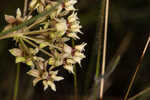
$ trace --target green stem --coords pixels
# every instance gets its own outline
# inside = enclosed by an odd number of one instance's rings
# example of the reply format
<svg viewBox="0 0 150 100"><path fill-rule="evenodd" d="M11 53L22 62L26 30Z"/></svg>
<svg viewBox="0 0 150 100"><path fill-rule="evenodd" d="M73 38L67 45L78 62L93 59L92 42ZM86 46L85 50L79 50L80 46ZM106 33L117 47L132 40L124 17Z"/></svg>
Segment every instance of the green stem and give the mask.
<svg viewBox="0 0 150 100"><path fill-rule="evenodd" d="M105 0L102 0L101 3L100 16L99 30L98 28L99 31L97 35L98 43L97 42L98 47L97 51L98 50L97 58L96 71L96 78L98 78L100 71L100 58L101 54L102 42L103 26L104 20L105 4Z"/></svg>
<svg viewBox="0 0 150 100"><path fill-rule="evenodd" d="M19 82L19 78L20 74L19 76L20 72L20 62L19 64L18 62L17 67L16 80L15 80L14 93L13 100L17 100L18 92Z"/></svg>
<svg viewBox="0 0 150 100"><path fill-rule="evenodd" d="M99 15L98 20L99 18L98 23L98 30L97 28L98 32L96 33L96 37L95 37L97 42L95 42L92 48L92 50L90 60L89 62L87 71L86 76L84 87L84 93L87 93L87 91L90 85L91 77L92 79L92 74L91 74L93 71L93 66L95 66L96 68L96 72L95 74L96 78L98 78L100 70L100 58L101 54L102 40L103 28L104 18L105 4L105 0L101 0ZM96 95L97 91L93 91L95 92L93 93L95 96L96 98ZM96 67L95 65L95 58L97 58L96 65ZM99 87L97 86L96 85L96 84L92 87Z"/></svg>
<svg viewBox="0 0 150 100"><path fill-rule="evenodd" d="M48 52L45 50L38 47L37 45L25 38L23 38L23 40L32 46L39 49L40 51L47 55L51 57L52 55Z"/></svg>
<svg viewBox="0 0 150 100"><path fill-rule="evenodd" d="M77 81L77 76L76 71L77 73L76 68L76 66L74 64L74 75L73 73L74 79L74 94L75 92L74 100L78 100L78 94Z"/></svg>
<svg viewBox="0 0 150 100"><path fill-rule="evenodd" d="M0 35L0 40L5 39L12 38L18 35L18 36L21 35L31 35L44 34L49 31L54 29L49 29L51 28L47 29L44 29L36 31L26 32L20 33L22 32L18 33L12 33L4 35Z"/></svg>
<svg viewBox="0 0 150 100"><path fill-rule="evenodd" d="M75 96L74 94L74 100L78 100L78 94L77 81L77 76L76 72L77 74L76 67L74 64L74 75L73 73L74 79L74 92ZM72 41L72 43L73 49L75 47L75 43L73 39Z"/></svg>

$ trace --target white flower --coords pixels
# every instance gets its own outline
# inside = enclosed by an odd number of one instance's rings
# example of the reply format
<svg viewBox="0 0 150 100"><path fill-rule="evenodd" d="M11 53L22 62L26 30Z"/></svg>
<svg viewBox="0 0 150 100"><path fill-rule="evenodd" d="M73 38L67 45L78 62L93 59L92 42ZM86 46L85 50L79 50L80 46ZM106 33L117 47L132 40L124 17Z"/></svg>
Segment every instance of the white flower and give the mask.
<svg viewBox="0 0 150 100"><path fill-rule="evenodd" d="M31 70L26 73L36 78L33 80L33 86L35 86L38 82L42 80L43 81L44 89L45 91L48 87L49 85L53 91L56 91L56 87L54 83L54 81L60 81L64 79L63 77L57 76L58 72L59 71L53 71L49 70L49 73L45 67L44 70L31 69Z"/></svg>
<svg viewBox="0 0 150 100"><path fill-rule="evenodd" d="M57 23L55 25L56 30L61 33L61 36L64 35L68 27L67 28L67 23L65 19L61 18L63 19L56 19Z"/></svg>
<svg viewBox="0 0 150 100"><path fill-rule="evenodd" d="M73 59L75 61L81 66L81 60L84 58L74 56Z"/></svg>
<svg viewBox="0 0 150 100"><path fill-rule="evenodd" d="M59 66L63 64L63 59L64 59L62 55L55 50L54 53L54 66Z"/></svg>
<svg viewBox="0 0 150 100"><path fill-rule="evenodd" d="M50 71L48 77L47 75L47 80L45 80L43 81L44 89L45 91L48 87L49 85L53 91L56 91L56 87L54 83L54 81L60 81L64 79L63 77L57 76L56 76L58 72L59 71Z"/></svg>
<svg viewBox="0 0 150 100"><path fill-rule="evenodd" d="M74 73L73 69L73 65L69 64L68 66L67 64L63 66L68 72Z"/></svg>
<svg viewBox="0 0 150 100"><path fill-rule="evenodd" d="M41 1L36 0L32 0L29 5L30 10L34 9L38 9L36 10L40 13L44 11L45 7L45 0L39 0Z"/></svg>
<svg viewBox="0 0 150 100"><path fill-rule="evenodd" d="M77 2L77 0L66 0L65 4L64 2L65 8L65 10L69 11L73 11L77 9L74 8L74 4L78 3Z"/></svg>
<svg viewBox="0 0 150 100"><path fill-rule="evenodd" d="M80 18L77 17L77 13L74 13L74 12L67 18L69 23L71 23L76 21Z"/></svg>
<svg viewBox="0 0 150 100"><path fill-rule="evenodd" d="M29 5L29 8L32 9L33 9L38 0L32 0Z"/></svg>
<svg viewBox="0 0 150 100"><path fill-rule="evenodd" d="M84 48L87 44L85 43L81 43L83 44L73 46L69 45L71 42L70 40L75 39L73 40L80 39L80 38L77 33L82 33L80 29L81 29L82 26L80 24L79 19L76 12L77 10L74 6L77 2L77 0L62 0L61 5L59 1L60 0L29 0L31 1L28 6L29 7L28 11L27 11L29 15L27 16L22 16L21 10L18 8L16 12L16 16L5 15L5 20L8 22L9 26L8 26L4 29L8 29L21 23L29 19L33 16L37 16L34 14L39 14L45 11L49 11L51 9L51 13L46 13L42 15L45 17L42 17L36 20L25 28L28 28L24 30L21 29L17 31L21 33L24 32L31 32L32 33L26 34L23 35L28 35L28 37L23 36L29 41L22 40L24 41L20 41L20 35L16 35L14 38L19 45L19 48L16 48L9 50L11 54L15 56L16 58L16 63L20 63L20 62L24 63L29 66L30 66L31 69L27 72L27 74L34 77L33 83L33 87L34 86L39 82L41 81L43 85L45 90L50 87L53 91L56 91L56 87L55 82L63 80L64 78L60 76L56 76L58 75L58 71L62 69L59 68L62 67L70 73L74 74L74 68L77 63L81 66L81 60L85 58L85 56L83 52ZM48 55L43 57L42 53ZM33 10L33 12L38 12L36 13L32 13ZM33 48L30 47L33 46Z"/></svg>
<svg viewBox="0 0 150 100"><path fill-rule="evenodd" d="M44 7L43 4L39 3L38 3L35 8L37 8L37 10L40 14L41 13L44 11Z"/></svg>
<svg viewBox="0 0 150 100"><path fill-rule="evenodd" d="M6 23L7 22L10 24L12 24L16 22L16 18L14 16L6 15L5 16Z"/></svg>
<svg viewBox="0 0 150 100"><path fill-rule="evenodd" d="M21 17L22 15L21 10L18 8L16 12L16 20L21 21L19 22L23 22L25 20Z"/></svg>
<svg viewBox="0 0 150 100"><path fill-rule="evenodd" d="M71 47L66 44L64 44L64 52L68 54L71 54L72 50L72 47Z"/></svg>
<svg viewBox="0 0 150 100"><path fill-rule="evenodd" d="M53 19L56 18L57 16L59 16L60 13L60 14L63 8L62 5L59 4L58 6L58 2L50 1L50 3L46 6L46 9L48 10L48 9L51 9L52 7L56 7L57 8L50 13L50 17ZM57 6L57 7L56 6Z"/></svg>
<svg viewBox="0 0 150 100"><path fill-rule="evenodd" d="M76 44L75 49L80 51L81 52L85 50L84 48L87 44L88 43L83 43L79 45L77 45Z"/></svg>
<svg viewBox="0 0 150 100"><path fill-rule="evenodd" d="M9 15L5 15L5 19L9 24L20 23L24 21L24 18L20 17L22 16L21 10L18 8L16 11L16 17Z"/></svg>
<svg viewBox="0 0 150 100"><path fill-rule="evenodd" d="M46 80L43 81L44 89L45 91L48 87L49 85L53 91L56 91L56 87L54 83L55 82L49 81L44 81Z"/></svg>
<svg viewBox="0 0 150 100"><path fill-rule="evenodd" d="M66 60L66 63L69 64L75 64L76 62L72 59L70 58Z"/></svg>
<svg viewBox="0 0 150 100"><path fill-rule="evenodd" d="M67 33L67 36L72 38L75 39L80 39L80 37L76 34L78 33L74 33L70 32L72 33Z"/></svg>
<svg viewBox="0 0 150 100"><path fill-rule="evenodd" d="M16 63L20 63L21 62L25 63L26 59L27 58L23 57L23 51L22 50L17 48L14 48L8 51L12 54L12 55L16 57Z"/></svg>
<svg viewBox="0 0 150 100"><path fill-rule="evenodd" d="M85 58L85 55L83 53L76 51L78 52L75 52L74 56L82 58Z"/></svg>
<svg viewBox="0 0 150 100"><path fill-rule="evenodd" d="M21 49L17 48L12 48L14 49L10 49L9 52L14 56L19 56L19 57L23 56L23 51Z"/></svg>
<svg viewBox="0 0 150 100"><path fill-rule="evenodd" d="M78 33L76 32L82 33L80 29L83 27L80 25L79 26L80 22L78 21L75 22L71 23L70 27L70 31L73 32Z"/></svg>

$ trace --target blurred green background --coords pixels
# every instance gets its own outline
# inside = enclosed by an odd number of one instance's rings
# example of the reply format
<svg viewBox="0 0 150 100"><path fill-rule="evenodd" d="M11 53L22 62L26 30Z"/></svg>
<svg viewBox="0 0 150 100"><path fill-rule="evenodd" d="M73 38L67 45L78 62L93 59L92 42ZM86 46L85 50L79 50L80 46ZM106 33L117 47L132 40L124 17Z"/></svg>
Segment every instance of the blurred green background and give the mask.
<svg viewBox="0 0 150 100"><path fill-rule="evenodd" d="M116 51L117 51L121 41L122 41L127 33L133 33L133 36L129 46L122 57L116 69L106 83L106 85L108 84L107 90L104 96L105 96L104 100L121 100L125 94L131 78L134 72L140 56L149 35L150 29L150 0L110 0L109 28L108 34L107 65L113 56ZM98 28L98 23L100 19L99 17L101 0L77 0L79 1L76 6L78 9L78 16L79 16L84 34L80 36L82 38L77 42L85 42L89 45L86 46L86 54L87 58L82 61L82 69L77 65L77 72L78 88L79 100L81 100L81 97L88 98L92 93L91 91L93 86L94 80L97 50L97 45L95 45L97 41L96 36ZM73 100L74 93L73 84L73 76L66 71L62 71L62 75L66 78L63 81L56 83L57 87L57 92L54 92L49 89L44 92L41 84L40 83L35 87L32 86L32 78L25 73L28 71L28 67L21 63L21 68L19 89L18 100ZM0 100L12 100L14 86L16 73L16 66L14 61L14 57L9 54L8 50L16 46L14 41L11 38L6 40L1 40L0 43ZM132 96L139 92L150 85L150 49L148 49L142 63L142 66L139 72L133 87L129 96ZM1 0L0 7L0 30L7 24L4 20L4 14L10 14L15 15L17 7L23 9L23 0ZM142 96L136 100L150 100L150 92ZM85 85L86 79L90 83L86 89ZM90 67L90 71L88 70Z"/></svg>

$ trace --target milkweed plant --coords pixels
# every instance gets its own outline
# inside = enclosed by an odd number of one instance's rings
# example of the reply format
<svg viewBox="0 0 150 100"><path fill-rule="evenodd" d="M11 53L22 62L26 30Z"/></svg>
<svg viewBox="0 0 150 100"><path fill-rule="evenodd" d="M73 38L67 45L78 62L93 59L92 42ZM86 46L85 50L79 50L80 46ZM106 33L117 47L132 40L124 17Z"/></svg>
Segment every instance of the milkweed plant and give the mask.
<svg viewBox="0 0 150 100"><path fill-rule="evenodd" d="M29 24L24 27L14 31L10 34L9 33L9 37L12 37L16 43L16 47L9 50L9 51L15 58L15 63L24 63L31 69L26 73L29 75L33 77L34 77L33 82L33 87L34 85L35 87L38 82L42 82L45 90L49 87L54 91L56 91L55 81L60 81L64 79L62 76L57 75L62 68L62 67L69 72L69 73L74 74L74 70L75 64L79 64L81 67L81 60L85 58L84 51L84 47L88 44L84 43L83 43L75 45L71 44L72 41L77 41L81 38L77 35L79 34L83 34L81 30L82 26L81 27L79 19L77 15L77 11L78 11L74 6L77 2L77 0L61 0L61 2L58 0L31 0L27 6L27 13L24 17L19 7L16 11L16 16L6 15L5 14L5 19L8 24L9 25L6 25L3 31L7 31L18 25L23 25L22 23L32 19L38 15L43 14L43 12L47 11L52 8L51 12L44 16L40 17L35 20L30 24Z"/></svg>

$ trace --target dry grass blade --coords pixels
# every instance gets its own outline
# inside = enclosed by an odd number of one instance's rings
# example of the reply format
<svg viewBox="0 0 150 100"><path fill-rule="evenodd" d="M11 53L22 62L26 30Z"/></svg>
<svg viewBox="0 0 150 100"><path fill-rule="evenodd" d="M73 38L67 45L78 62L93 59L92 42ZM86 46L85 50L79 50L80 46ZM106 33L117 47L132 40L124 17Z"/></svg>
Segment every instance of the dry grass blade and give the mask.
<svg viewBox="0 0 150 100"><path fill-rule="evenodd" d="M145 46L142 54L139 60L138 64L136 68L136 70L132 78L127 91L125 95L124 100L127 100L128 96L133 84L137 74L141 66L141 64L145 55L145 53L147 49L150 42L150 34L147 41L147 42Z"/></svg>
<svg viewBox="0 0 150 100"><path fill-rule="evenodd" d="M134 96L128 99L129 100L134 100L138 97L143 95L144 94L148 92L150 92L150 87L147 88L142 91L138 93Z"/></svg>

